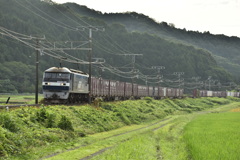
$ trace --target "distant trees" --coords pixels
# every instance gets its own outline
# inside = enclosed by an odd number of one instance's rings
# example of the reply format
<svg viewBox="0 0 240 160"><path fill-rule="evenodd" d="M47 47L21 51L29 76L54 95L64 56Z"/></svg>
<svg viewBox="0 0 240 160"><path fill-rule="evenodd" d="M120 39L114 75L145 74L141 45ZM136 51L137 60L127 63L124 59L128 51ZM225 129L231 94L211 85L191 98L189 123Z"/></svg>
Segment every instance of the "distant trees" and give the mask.
<svg viewBox="0 0 240 160"><path fill-rule="evenodd" d="M0 64L0 86L1 84L0 93L8 92L6 93L13 93L20 92L18 93L29 92L33 92L34 90L34 84L35 80L34 77L35 73L34 66L27 65L21 62L17 62L13 61L14 62L7 62Z"/></svg>
<svg viewBox="0 0 240 160"><path fill-rule="evenodd" d="M28 35L34 34L37 35L46 35L47 41L62 41L71 40L78 41L87 40L88 36L88 31L78 32L74 30L67 30L68 26L75 27L83 22L93 25L105 27L105 32L94 32L93 37L93 57L105 58L107 63L117 67L132 63L132 58L121 56L118 54L131 53L143 54L143 56L136 58L136 68L145 74L150 73L143 68L160 65L165 67L164 72L169 74L178 71L185 71L185 76L200 76L204 78L212 75L218 79L227 81L231 80L231 76L223 68L219 67L212 55L212 52L230 59L232 59L227 62L236 63L240 56L235 61L234 58L240 49L235 47L239 44L235 37L232 43L228 43L228 39L221 36L217 38L210 34L206 33L200 33L177 29L174 24L165 22L157 23L147 16L133 12L122 14L105 14L89 9L85 6L79 6L71 3L66 6L46 3L44 3L39 0L29 0L29 6L34 6L44 12L37 11L38 15L45 13L50 16L41 15L46 19L39 18L36 14L31 14L23 7L19 5L12 5L17 3L14 0L2 1L0 7L0 21L1 25L11 30ZM35 50L24 45L20 42L0 35L0 92L34 92L35 72ZM46 55L40 56L40 73L47 68L54 66L59 66L59 61ZM87 59L87 54L79 54L80 51L70 51L71 55L81 59ZM119 79L119 77L111 73L103 72L104 76L111 78ZM72 68L78 69L76 64L70 64L64 61L63 65ZM80 64L80 69L88 71L86 66ZM53 23L45 20L50 17ZM44 0L44 2L53 2L50 0ZM221 65L226 63L223 59ZM58 26L53 24L58 22ZM238 68L235 66L234 71Z"/></svg>
<svg viewBox="0 0 240 160"><path fill-rule="evenodd" d="M4 79L6 80L0 80L0 93L18 93L17 89L15 87L9 79Z"/></svg>

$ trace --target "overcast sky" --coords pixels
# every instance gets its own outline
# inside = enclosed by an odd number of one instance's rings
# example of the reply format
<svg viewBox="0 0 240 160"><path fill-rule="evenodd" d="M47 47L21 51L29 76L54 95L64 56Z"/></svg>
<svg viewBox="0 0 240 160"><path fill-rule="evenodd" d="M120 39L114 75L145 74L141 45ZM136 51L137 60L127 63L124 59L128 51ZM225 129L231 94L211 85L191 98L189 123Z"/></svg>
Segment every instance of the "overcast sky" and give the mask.
<svg viewBox="0 0 240 160"><path fill-rule="evenodd" d="M124 12L131 11L144 14L154 19L158 22L164 21L168 23L174 23L176 28L185 28L188 30L199 31L201 32L208 31L213 34L224 34L230 36L236 36L240 37L240 0L120 0L116 1L112 0L52 0L57 3L74 2L83 5L87 6L89 8L106 13Z"/></svg>

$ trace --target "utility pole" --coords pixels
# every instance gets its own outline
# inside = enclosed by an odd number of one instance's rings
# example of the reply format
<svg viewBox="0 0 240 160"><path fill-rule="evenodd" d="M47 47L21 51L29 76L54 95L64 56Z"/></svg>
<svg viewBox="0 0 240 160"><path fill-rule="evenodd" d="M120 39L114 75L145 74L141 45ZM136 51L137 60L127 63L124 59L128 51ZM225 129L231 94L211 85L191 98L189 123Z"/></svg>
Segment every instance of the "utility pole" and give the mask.
<svg viewBox="0 0 240 160"><path fill-rule="evenodd" d="M209 76L207 80L209 81L209 92L211 88L211 78L213 77Z"/></svg>
<svg viewBox="0 0 240 160"><path fill-rule="evenodd" d="M50 47L41 47L41 51L47 50L48 51L55 51L72 50L84 50L89 51L89 57L88 63L84 62L85 63L81 62L78 63L85 64L89 64L89 77L88 81L89 85L88 87L89 91L88 100L89 98L89 103L91 103L91 80L92 62L92 29L93 28L89 27L89 40L87 41L72 41L58 42L48 43L48 46ZM67 46L62 45L63 42L65 45L69 43L70 43L70 47L68 44ZM89 44L89 47L82 47L87 44ZM59 60L63 60L68 58L63 57ZM96 62L99 63L104 63L105 61L103 62ZM77 46L76 44L77 42ZM45 44L44 46L46 46Z"/></svg>
<svg viewBox="0 0 240 160"><path fill-rule="evenodd" d="M77 28L81 28L84 32L85 29L88 29L89 33L89 48L92 50L89 50L88 58L89 60L89 77L88 82L89 86L88 87L89 91L88 98L88 103L91 104L91 93L92 95L91 91L92 87L91 85L92 71L92 61L91 63L92 59L93 50L92 41L92 31L104 31L106 30L102 27L90 26L81 26Z"/></svg>
<svg viewBox="0 0 240 160"><path fill-rule="evenodd" d="M158 88L160 85L160 78L164 77L162 75L161 77L160 70L163 69L161 70L165 69L165 66L153 66L150 68L155 69L158 71L158 79L159 77L158 82Z"/></svg>
<svg viewBox="0 0 240 160"><path fill-rule="evenodd" d="M179 81L178 79L179 83L179 87L180 89L181 81L181 75L184 75L184 72L174 72L173 74L177 76L178 76Z"/></svg>
<svg viewBox="0 0 240 160"><path fill-rule="evenodd" d="M135 70L135 64L136 56L143 56L143 54L119 54L117 55L131 56L132 56L132 68L134 72ZM132 78L132 97L134 94L134 78ZM135 72L134 73L135 75Z"/></svg>
<svg viewBox="0 0 240 160"><path fill-rule="evenodd" d="M165 66L153 66L150 68L155 69L158 71L158 95L160 95L160 79L164 78L163 77L162 75L161 77L160 71L161 69L165 69Z"/></svg>
<svg viewBox="0 0 240 160"><path fill-rule="evenodd" d="M36 65L36 73L35 88L35 104L38 104L38 91L39 77L39 60L40 48L39 44L40 40L44 40L45 39L45 35L43 38L36 38L36 63L35 61Z"/></svg>
<svg viewBox="0 0 240 160"><path fill-rule="evenodd" d="M85 31L83 30L88 29L89 33L88 41L78 41L83 43L82 44L75 47L73 46L74 42L75 41L67 41L64 43L69 43L72 45L69 47L56 47L56 43L54 43L52 48L43 48L43 50L87 50L88 52L89 75L88 82L89 86L88 87L89 92L88 97L88 101L90 105L91 101L91 86L92 68L92 55L93 51L92 42L92 31L102 31L106 30L102 27L88 26L78 26L77 29L81 29L81 31ZM87 45L85 44L89 44L89 47L85 48L82 47L83 45Z"/></svg>
<svg viewBox="0 0 240 160"><path fill-rule="evenodd" d="M144 77L146 78L145 81L146 86L148 86L148 76Z"/></svg>
<svg viewBox="0 0 240 160"><path fill-rule="evenodd" d="M194 84L197 86L193 87L197 89L198 84L198 80L202 78L198 76L199 77L192 77L193 81L194 79L196 83Z"/></svg>
<svg viewBox="0 0 240 160"><path fill-rule="evenodd" d="M38 50L39 46L39 39L37 39L36 42L37 47L36 52L36 80L35 84L36 82L35 87L35 104L38 104L38 82L39 76L38 78L39 72L38 74L39 66L39 48Z"/></svg>
<svg viewBox="0 0 240 160"><path fill-rule="evenodd" d="M92 95L91 90L92 89L91 84L92 70L92 62L91 64L92 58L92 29L90 26L89 31L89 48L91 48L91 50L89 50L89 77L88 81L89 87L88 85L89 89L88 102L90 105L91 103L91 93Z"/></svg>
<svg viewBox="0 0 240 160"><path fill-rule="evenodd" d="M105 59L103 58L91 58L95 60L95 62L99 63L105 63ZM96 66L97 68L97 72L99 77L101 78L102 70L103 70L100 66ZM102 61L103 62L101 62L101 61Z"/></svg>

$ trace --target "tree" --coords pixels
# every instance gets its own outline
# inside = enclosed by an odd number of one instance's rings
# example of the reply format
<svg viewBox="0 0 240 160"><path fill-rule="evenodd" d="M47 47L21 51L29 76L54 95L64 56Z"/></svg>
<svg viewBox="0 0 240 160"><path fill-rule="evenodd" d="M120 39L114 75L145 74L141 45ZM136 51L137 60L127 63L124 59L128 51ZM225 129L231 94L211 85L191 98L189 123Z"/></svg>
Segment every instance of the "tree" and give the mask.
<svg viewBox="0 0 240 160"><path fill-rule="evenodd" d="M18 92L14 86L9 79L5 79L7 80L0 80L0 93L18 93Z"/></svg>

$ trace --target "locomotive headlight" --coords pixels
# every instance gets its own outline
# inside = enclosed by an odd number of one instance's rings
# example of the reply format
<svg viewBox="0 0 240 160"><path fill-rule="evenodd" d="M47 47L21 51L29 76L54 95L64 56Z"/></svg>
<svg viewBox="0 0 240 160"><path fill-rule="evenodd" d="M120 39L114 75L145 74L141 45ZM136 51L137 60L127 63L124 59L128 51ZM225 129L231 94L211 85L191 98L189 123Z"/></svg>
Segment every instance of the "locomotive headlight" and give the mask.
<svg viewBox="0 0 240 160"><path fill-rule="evenodd" d="M61 86L65 86L67 84L65 83L61 83Z"/></svg>
<svg viewBox="0 0 240 160"><path fill-rule="evenodd" d="M50 83L45 83L45 85L50 85Z"/></svg>

